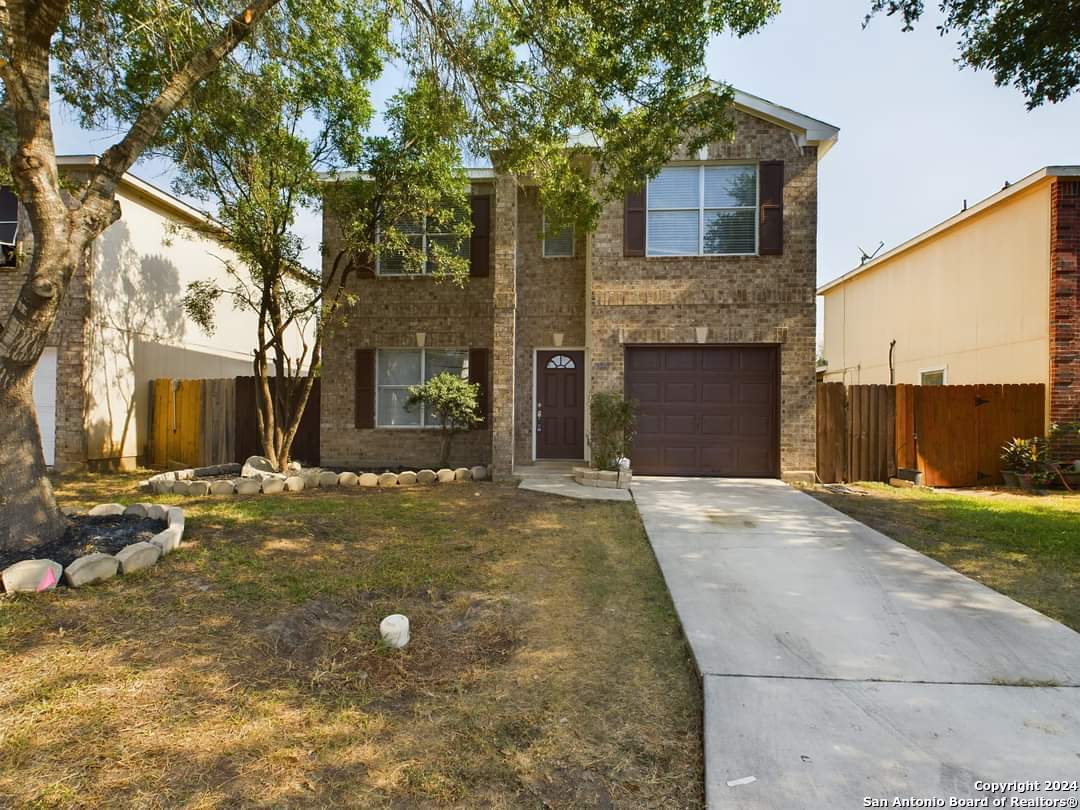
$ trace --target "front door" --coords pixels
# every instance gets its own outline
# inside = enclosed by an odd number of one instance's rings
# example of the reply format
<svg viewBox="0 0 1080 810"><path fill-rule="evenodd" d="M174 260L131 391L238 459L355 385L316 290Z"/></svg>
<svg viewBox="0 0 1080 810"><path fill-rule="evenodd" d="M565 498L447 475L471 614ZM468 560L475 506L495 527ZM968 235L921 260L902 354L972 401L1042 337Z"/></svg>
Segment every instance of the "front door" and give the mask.
<svg viewBox="0 0 1080 810"><path fill-rule="evenodd" d="M536 454L539 459L584 459L584 352L577 351L547 350L537 352L536 433Z"/></svg>

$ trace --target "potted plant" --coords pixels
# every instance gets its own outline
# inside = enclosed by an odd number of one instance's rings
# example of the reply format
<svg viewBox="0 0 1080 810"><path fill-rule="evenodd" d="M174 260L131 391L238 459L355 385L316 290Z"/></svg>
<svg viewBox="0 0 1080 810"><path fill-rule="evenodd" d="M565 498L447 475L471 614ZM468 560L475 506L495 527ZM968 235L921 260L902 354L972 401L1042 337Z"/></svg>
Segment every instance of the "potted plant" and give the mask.
<svg viewBox="0 0 1080 810"><path fill-rule="evenodd" d="M1047 451L1047 441L1039 436L1028 439L1015 437L1002 448L1001 458L1002 472L1006 485L1028 489L1033 489L1040 483L1035 481L1036 473L1041 473Z"/></svg>

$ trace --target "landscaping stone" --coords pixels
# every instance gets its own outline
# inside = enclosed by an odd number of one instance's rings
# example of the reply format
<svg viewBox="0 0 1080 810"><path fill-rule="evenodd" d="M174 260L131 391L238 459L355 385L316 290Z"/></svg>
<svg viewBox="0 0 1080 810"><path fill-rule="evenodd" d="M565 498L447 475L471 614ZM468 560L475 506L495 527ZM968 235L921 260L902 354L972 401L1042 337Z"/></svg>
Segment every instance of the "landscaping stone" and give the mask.
<svg viewBox="0 0 1080 810"><path fill-rule="evenodd" d="M349 472L342 472L338 477L337 482L339 486L350 487L356 486L358 483L358 477L355 473Z"/></svg>
<svg viewBox="0 0 1080 810"><path fill-rule="evenodd" d="M104 516L118 516L124 514L125 508L123 505L115 503L109 503L96 506L89 510L88 515L93 517Z"/></svg>
<svg viewBox="0 0 1080 810"><path fill-rule="evenodd" d="M185 481L175 481L171 487L171 493L185 496L189 494L189 482Z"/></svg>
<svg viewBox="0 0 1080 810"><path fill-rule="evenodd" d="M221 476L241 474L242 470L242 465L234 463L228 463L211 466L195 468L191 471L196 478L209 478Z"/></svg>
<svg viewBox="0 0 1080 810"><path fill-rule="evenodd" d="M60 580L63 568L60 564L48 559L32 559L18 562L4 569L0 576L4 590L9 593L20 592L39 592L54 589Z"/></svg>
<svg viewBox="0 0 1080 810"><path fill-rule="evenodd" d="M117 574L119 564L114 556L100 552L96 552L80 557L70 564L64 571L63 578L70 587L80 587L102 581L111 578Z"/></svg>
<svg viewBox="0 0 1080 810"><path fill-rule="evenodd" d="M261 484L262 492L265 494L274 494L282 492L285 486L285 481L280 478L265 478Z"/></svg>
<svg viewBox="0 0 1080 810"><path fill-rule="evenodd" d="M297 473L304 483L304 487L310 489L318 488L321 484L320 477L322 471L310 468Z"/></svg>
<svg viewBox="0 0 1080 810"><path fill-rule="evenodd" d="M159 504L151 504L147 510L147 517L157 520L167 521L168 513L168 509L166 506Z"/></svg>
<svg viewBox="0 0 1080 810"><path fill-rule="evenodd" d="M486 466L477 466L471 467L470 472L472 480L479 481L486 480L488 476L488 472Z"/></svg>
<svg viewBox="0 0 1080 810"><path fill-rule="evenodd" d="M617 471L601 470L597 472L596 478L600 481L609 481L616 482L618 479L618 475Z"/></svg>
<svg viewBox="0 0 1080 810"><path fill-rule="evenodd" d="M302 468L300 463L296 461L290 461L287 466L287 469L291 472L300 472Z"/></svg>
<svg viewBox="0 0 1080 810"><path fill-rule="evenodd" d="M158 548L161 552L162 556L169 554L181 545L183 530L182 526L172 526L161 532L153 536L149 542Z"/></svg>
<svg viewBox="0 0 1080 810"><path fill-rule="evenodd" d="M436 474L438 482L445 483L453 482L455 479L455 473L452 469L443 468L438 470Z"/></svg>
<svg viewBox="0 0 1080 810"><path fill-rule="evenodd" d="M235 489L237 494L242 495L253 495L259 493L264 483L254 479L237 479L235 483Z"/></svg>
<svg viewBox="0 0 1080 810"><path fill-rule="evenodd" d="M276 477L280 475L268 458L261 456L251 456L246 459L241 469L241 476L247 478L253 478Z"/></svg>
<svg viewBox="0 0 1080 810"><path fill-rule="evenodd" d="M130 504L125 508L123 514L126 516L132 516L144 518L148 516L148 511L149 505L142 503Z"/></svg>
<svg viewBox="0 0 1080 810"><path fill-rule="evenodd" d="M235 491L235 486L231 480L219 480L210 483L209 492L213 495L232 495Z"/></svg>
<svg viewBox="0 0 1080 810"><path fill-rule="evenodd" d="M170 527L174 527L179 526L183 530L185 523L185 518L183 510L179 507L169 507L167 511L167 525Z"/></svg>
<svg viewBox="0 0 1080 810"><path fill-rule="evenodd" d="M619 468L617 484L618 488L628 488L633 479L633 473L631 469Z"/></svg>
<svg viewBox="0 0 1080 810"><path fill-rule="evenodd" d="M438 479L436 472L429 469L425 469L420 471L416 474L417 478L416 479L419 484L430 484L435 483Z"/></svg>
<svg viewBox="0 0 1080 810"><path fill-rule="evenodd" d="M331 471L323 471L318 474L318 485L321 487L333 487L338 485L338 474Z"/></svg>
<svg viewBox="0 0 1080 810"><path fill-rule="evenodd" d="M392 487L398 485L398 476L393 473L387 472L378 476L377 483L379 487Z"/></svg>
<svg viewBox="0 0 1080 810"><path fill-rule="evenodd" d="M358 479L358 485L362 487L375 487L379 485L379 476L373 473L362 473Z"/></svg>
<svg viewBox="0 0 1080 810"><path fill-rule="evenodd" d="M409 486L415 484L417 481L417 473L410 471L406 471L398 474L398 484L401 486Z"/></svg>
<svg viewBox="0 0 1080 810"><path fill-rule="evenodd" d="M297 492L305 490L305 480L303 477L294 475L285 479L284 486L285 491L292 492Z"/></svg>
<svg viewBox="0 0 1080 810"><path fill-rule="evenodd" d="M174 482L170 479L151 480L153 492L157 494L167 494L172 492Z"/></svg>
<svg viewBox="0 0 1080 810"><path fill-rule="evenodd" d="M410 641L410 626L409 619L401 614L393 614L384 618L380 624L380 633L383 640L387 645L397 648L404 648Z"/></svg>
<svg viewBox="0 0 1080 810"><path fill-rule="evenodd" d="M456 481L469 481L472 477L471 471L469 468L461 467L454 470L454 476Z"/></svg>
<svg viewBox="0 0 1080 810"><path fill-rule="evenodd" d="M205 496L210 494L211 484L205 481L192 481L188 483L188 494L191 496Z"/></svg>
<svg viewBox="0 0 1080 810"><path fill-rule="evenodd" d="M119 572L124 575L130 574L149 567L156 563L163 552L159 547L149 542L139 542L125 547L118 552L115 557L119 564Z"/></svg>

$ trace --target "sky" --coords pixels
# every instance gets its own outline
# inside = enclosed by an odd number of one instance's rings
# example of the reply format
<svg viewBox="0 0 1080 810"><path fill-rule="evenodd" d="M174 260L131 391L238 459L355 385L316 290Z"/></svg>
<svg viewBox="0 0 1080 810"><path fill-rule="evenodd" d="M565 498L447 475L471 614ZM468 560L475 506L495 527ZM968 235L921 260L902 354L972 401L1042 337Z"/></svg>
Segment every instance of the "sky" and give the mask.
<svg viewBox="0 0 1080 810"><path fill-rule="evenodd" d="M870 0L790 0L761 32L739 39L723 35L709 45L705 65L711 78L840 127L839 141L819 165L817 281L828 281L859 265L860 247L871 253L882 240L889 249L961 210L965 198L970 205L1046 165L1080 164L1080 95L1029 112L1018 89L996 86L989 73L957 68L956 35L939 36L935 26L942 19L933 2L914 32L904 33L898 20L882 16L861 28ZM101 152L111 141L110 136L82 131L63 113L55 123L58 153ZM151 160L135 166L135 175L168 189L169 165ZM300 226L312 256L317 256L320 228L318 212L308 212ZM377 102L392 93L397 79L391 72L374 87Z"/></svg>

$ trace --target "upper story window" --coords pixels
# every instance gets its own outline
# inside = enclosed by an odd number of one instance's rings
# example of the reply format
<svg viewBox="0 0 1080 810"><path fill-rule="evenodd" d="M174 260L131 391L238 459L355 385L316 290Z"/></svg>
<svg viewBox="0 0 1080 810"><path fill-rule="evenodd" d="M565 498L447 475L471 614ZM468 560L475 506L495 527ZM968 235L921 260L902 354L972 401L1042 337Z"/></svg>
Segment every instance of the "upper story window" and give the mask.
<svg viewBox="0 0 1080 810"><path fill-rule="evenodd" d="M945 385L946 379L946 369L936 369L924 370L920 372L920 384L927 386L940 386Z"/></svg>
<svg viewBox="0 0 1080 810"><path fill-rule="evenodd" d="M572 226L568 226L554 235L547 235L546 215L543 221L542 254L544 258L555 257L574 257L574 230Z"/></svg>
<svg viewBox="0 0 1080 810"><path fill-rule="evenodd" d="M406 237L410 245L425 257L423 267L417 268L409 267L407 263L411 257L401 253L387 250L380 252L377 261L377 273L382 276L419 275L428 275L435 271L433 245L441 245L445 250L450 250L454 242L454 236L426 217L420 223L399 223L398 228ZM462 239L456 254L464 258L470 258L470 239Z"/></svg>
<svg viewBox="0 0 1080 810"><path fill-rule="evenodd" d="M758 180L756 164L716 164L666 167L647 185L646 255L655 256L727 255L752 255L757 252L758 232Z"/></svg>

